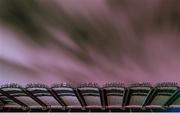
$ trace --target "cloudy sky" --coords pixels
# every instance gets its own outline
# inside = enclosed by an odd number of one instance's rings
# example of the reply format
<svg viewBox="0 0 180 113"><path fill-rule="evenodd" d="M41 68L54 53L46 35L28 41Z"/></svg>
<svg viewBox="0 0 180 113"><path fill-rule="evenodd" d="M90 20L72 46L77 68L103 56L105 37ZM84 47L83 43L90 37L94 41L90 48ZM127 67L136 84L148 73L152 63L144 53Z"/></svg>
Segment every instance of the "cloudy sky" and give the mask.
<svg viewBox="0 0 180 113"><path fill-rule="evenodd" d="M23 85L29 83L43 83L49 85L53 83L68 82L73 84L77 84L87 82L96 82L103 85L106 82L121 82L125 83L146 82L154 83L161 82L180 82L180 30L180 1L176 0L140 0L136 1L128 0L77 0L33 0L30 2L22 0L1 0L0 3L0 84L15 82Z"/></svg>

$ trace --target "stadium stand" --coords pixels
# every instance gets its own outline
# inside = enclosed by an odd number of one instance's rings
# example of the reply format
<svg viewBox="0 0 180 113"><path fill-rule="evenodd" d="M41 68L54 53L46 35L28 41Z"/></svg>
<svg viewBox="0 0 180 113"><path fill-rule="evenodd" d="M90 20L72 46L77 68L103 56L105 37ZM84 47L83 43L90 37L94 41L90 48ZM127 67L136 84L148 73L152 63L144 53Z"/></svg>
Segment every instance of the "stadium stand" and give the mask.
<svg viewBox="0 0 180 113"><path fill-rule="evenodd" d="M147 83L139 83L127 85L120 83L107 83L101 87L95 83L87 83L81 84L77 87L73 87L72 85L66 83L54 84L50 87L46 85L42 84L28 84L25 88L19 85L14 83L10 84L1 85L0 92L0 111L3 112L17 111L28 112L37 112L35 111L42 112L95 112L99 111L102 112L137 112L154 112L158 111L165 112L180 112L180 89L178 85L179 84L167 82L169 83L160 83L156 85L152 86L151 84Z"/></svg>

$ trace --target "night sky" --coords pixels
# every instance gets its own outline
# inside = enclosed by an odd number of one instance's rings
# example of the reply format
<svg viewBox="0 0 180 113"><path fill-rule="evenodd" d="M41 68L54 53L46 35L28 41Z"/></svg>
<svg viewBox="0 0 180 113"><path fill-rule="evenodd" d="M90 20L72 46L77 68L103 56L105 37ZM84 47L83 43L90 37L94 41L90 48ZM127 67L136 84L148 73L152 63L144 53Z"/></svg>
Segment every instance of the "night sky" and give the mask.
<svg viewBox="0 0 180 113"><path fill-rule="evenodd" d="M17 83L23 85L29 83L43 83L49 85L53 83L68 82L73 84L77 84L87 82L95 82L102 84L109 82L135 83L138 82L149 82L153 84L159 82L180 82L180 0L94 0L33 0L29 1L23 0L1 0L0 3L0 83Z"/></svg>

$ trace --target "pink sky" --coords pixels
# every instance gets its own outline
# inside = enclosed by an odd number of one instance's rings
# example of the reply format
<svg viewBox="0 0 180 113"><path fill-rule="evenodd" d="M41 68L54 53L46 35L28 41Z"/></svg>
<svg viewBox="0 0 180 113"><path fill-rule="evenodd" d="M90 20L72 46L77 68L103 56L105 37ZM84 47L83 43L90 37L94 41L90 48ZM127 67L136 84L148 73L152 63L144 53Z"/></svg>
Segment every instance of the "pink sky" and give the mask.
<svg viewBox="0 0 180 113"><path fill-rule="evenodd" d="M130 19L122 13L118 15L112 13L103 0L86 0L88 1L80 0L61 0L63 6L68 13L73 14L79 13L83 15L87 18L93 23L93 18L88 14L94 13L104 17L111 21L114 26L120 31L123 29L125 33L130 33L126 35L128 35L129 39L122 39L128 43L124 43L125 52L122 53L120 57L116 56L116 59L107 57L107 56L100 53L95 49L87 45L88 55L94 63L91 64L83 62L76 58L70 53L62 49L57 48L56 46L50 43L45 47L40 47L36 45L28 40L22 40L18 37L25 37L27 36L10 29L6 25L0 24L0 84L15 82L23 85L29 83L35 82L49 84L63 82L69 82L75 84L86 82L96 82L100 84L104 84L106 82L121 82L125 83L144 82L156 83L159 82L180 82L180 52L179 37L180 33L172 29L168 29L150 30L142 33L143 37L141 48L142 49L140 54L137 52L135 47L138 46L138 42L137 37L132 29L132 27L129 23ZM82 51L76 43L68 37L68 35L61 31L50 28L48 30L67 46L77 51ZM150 3L147 1L143 3L151 5L144 11L138 12L143 14L148 12L153 14L154 8L158 6L154 3ZM121 49L115 48L117 52L121 52ZM138 9L133 12L137 14ZM112 55L114 54L112 48Z"/></svg>

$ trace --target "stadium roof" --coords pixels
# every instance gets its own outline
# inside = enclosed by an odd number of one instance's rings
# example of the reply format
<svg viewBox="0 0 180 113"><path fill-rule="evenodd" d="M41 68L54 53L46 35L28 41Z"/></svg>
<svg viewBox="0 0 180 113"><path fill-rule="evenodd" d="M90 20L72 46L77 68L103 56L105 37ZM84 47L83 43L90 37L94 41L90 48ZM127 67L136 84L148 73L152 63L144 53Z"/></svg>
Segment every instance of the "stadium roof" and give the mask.
<svg viewBox="0 0 180 113"><path fill-rule="evenodd" d="M69 84L59 83L61 84L55 84L51 86L48 86L44 84L29 84L25 87L12 83L14 84L6 84L1 86L0 91L0 111L85 111L116 111L150 111L148 112L155 111L170 111L180 109L180 89L177 83L159 83L155 85L152 85L148 83L139 83L126 85L121 83L107 83L102 87L95 83L90 83L80 84L79 87L74 87Z"/></svg>

